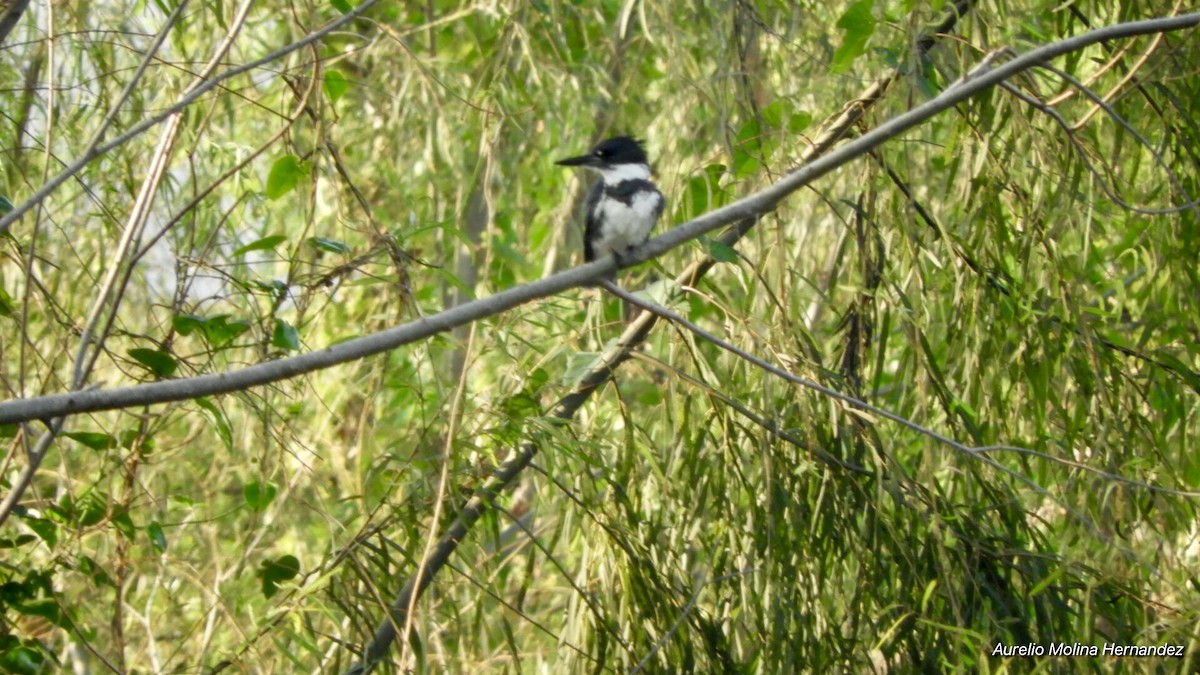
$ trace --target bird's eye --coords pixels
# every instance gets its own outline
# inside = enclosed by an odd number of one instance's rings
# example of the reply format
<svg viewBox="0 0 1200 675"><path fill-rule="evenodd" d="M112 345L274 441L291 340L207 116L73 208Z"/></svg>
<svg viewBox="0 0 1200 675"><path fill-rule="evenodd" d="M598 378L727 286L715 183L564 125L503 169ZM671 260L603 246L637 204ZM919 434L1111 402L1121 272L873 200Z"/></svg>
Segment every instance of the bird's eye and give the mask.
<svg viewBox="0 0 1200 675"><path fill-rule="evenodd" d="M603 158L606 154L607 153L603 150L597 150L594 152L595 156Z"/></svg>

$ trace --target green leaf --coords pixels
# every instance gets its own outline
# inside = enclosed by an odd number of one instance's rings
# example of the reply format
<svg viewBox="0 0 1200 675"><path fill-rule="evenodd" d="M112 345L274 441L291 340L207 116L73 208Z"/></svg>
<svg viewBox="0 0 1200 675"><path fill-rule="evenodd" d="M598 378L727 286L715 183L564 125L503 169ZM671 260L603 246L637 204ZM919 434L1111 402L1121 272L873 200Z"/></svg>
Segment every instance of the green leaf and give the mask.
<svg viewBox="0 0 1200 675"><path fill-rule="evenodd" d="M241 319L229 320L227 315L218 315L204 320L202 325L205 338L213 347L222 347L250 329L250 324L246 321Z"/></svg>
<svg viewBox="0 0 1200 675"><path fill-rule="evenodd" d="M153 452L154 448L154 441L153 436L147 435L143 436L136 427L122 432L119 437L119 444L121 448L132 449L135 443L139 443L140 437L139 451L144 454L149 454Z"/></svg>
<svg viewBox="0 0 1200 675"><path fill-rule="evenodd" d="M254 481L245 485L243 490L244 498L248 506L253 510L259 512L264 511L274 499L277 493L277 487L271 482L262 483L258 481Z"/></svg>
<svg viewBox="0 0 1200 675"><path fill-rule="evenodd" d="M865 52L866 44L875 29L875 20L873 14L874 0L859 0L850 5L836 23L836 27L842 30L842 43L835 52L831 66L832 70L836 73L846 72L851 64Z"/></svg>
<svg viewBox="0 0 1200 675"><path fill-rule="evenodd" d="M82 527L88 527L96 525L103 521L108 511L107 499L93 492L74 505L74 515L77 520L77 524Z"/></svg>
<svg viewBox="0 0 1200 675"><path fill-rule="evenodd" d="M118 512L113 514L110 521L117 530L127 538L131 539L135 538L137 529L127 509L123 509Z"/></svg>
<svg viewBox="0 0 1200 675"><path fill-rule="evenodd" d="M324 72L323 81L323 87L327 96L332 103L336 103L348 89L348 83L344 76L339 72L335 70L328 70Z"/></svg>
<svg viewBox="0 0 1200 675"><path fill-rule="evenodd" d="M348 245L340 241L319 237L310 237L306 242L320 250L336 253L345 254L349 254L352 250Z"/></svg>
<svg viewBox="0 0 1200 675"><path fill-rule="evenodd" d="M160 552L165 552L167 545L167 541L161 524L156 521L151 521L146 528L147 534L153 546Z"/></svg>
<svg viewBox="0 0 1200 675"><path fill-rule="evenodd" d="M32 534L21 534L11 538L8 537L0 538L0 549L17 548L32 542L37 541L38 537Z"/></svg>
<svg viewBox="0 0 1200 675"><path fill-rule="evenodd" d="M294 579L300 573L300 562L294 555L285 555L273 560L264 560L261 564L258 574L262 583L262 591L265 597L270 598L277 592L279 583Z"/></svg>
<svg viewBox="0 0 1200 675"><path fill-rule="evenodd" d="M712 258L718 262L727 263L737 262L738 258L736 251L731 247L717 240L712 240L708 242L709 244L709 253Z"/></svg>
<svg viewBox="0 0 1200 675"><path fill-rule="evenodd" d="M88 576L94 584L107 586L115 588L116 586L103 567L92 558L86 555L80 555L77 566L78 570Z"/></svg>
<svg viewBox="0 0 1200 675"><path fill-rule="evenodd" d="M134 348L127 351L128 355L146 367L159 378L169 378L176 370L179 363L169 354L160 350L143 348Z"/></svg>
<svg viewBox="0 0 1200 675"><path fill-rule="evenodd" d="M62 628L69 628L71 622L62 612L56 600L49 598L42 598L24 602L15 603L17 611L23 615L41 617Z"/></svg>
<svg viewBox="0 0 1200 675"><path fill-rule="evenodd" d="M330 0L330 4L336 9L343 14L351 12L353 10L353 6L345 0Z"/></svg>
<svg viewBox="0 0 1200 675"><path fill-rule="evenodd" d="M112 435L96 432L65 432L63 435L84 445L94 450L101 451L116 447L116 440Z"/></svg>
<svg viewBox="0 0 1200 675"><path fill-rule="evenodd" d="M792 133L799 133L805 130L810 126L813 119L812 114L804 111L800 111L792 114L789 119L788 124L788 131Z"/></svg>
<svg viewBox="0 0 1200 675"><path fill-rule="evenodd" d="M296 351L300 349L300 341L298 331L291 325L281 319L276 318L272 339L272 346L289 351Z"/></svg>
<svg viewBox="0 0 1200 675"><path fill-rule="evenodd" d="M32 530L39 538L43 540L50 549L55 549L58 540L57 538L59 527L56 523L48 519L27 516L23 518L24 524Z"/></svg>
<svg viewBox="0 0 1200 675"><path fill-rule="evenodd" d="M288 193L298 185L300 181L308 172L307 167L294 155L289 154L276 160L272 166L268 176L264 193L270 199L277 199Z"/></svg>
<svg viewBox="0 0 1200 675"><path fill-rule="evenodd" d="M10 212L14 209L14 206L8 198L0 194L0 215L6 214Z"/></svg>
<svg viewBox="0 0 1200 675"><path fill-rule="evenodd" d="M19 675L34 675L45 672L50 672L46 667L47 662L54 663L53 658L37 640L31 638L21 639L11 635L0 635L0 670Z"/></svg>
<svg viewBox="0 0 1200 675"><path fill-rule="evenodd" d="M173 329L180 334L186 336L199 329L203 328L206 320L193 314L182 314L173 317L172 322Z"/></svg>
<svg viewBox="0 0 1200 675"><path fill-rule="evenodd" d="M203 397L195 400L198 405L212 417L216 427L217 432L225 445L226 449L232 452L233 448L232 433L230 424L224 412L209 400Z"/></svg>
<svg viewBox="0 0 1200 675"><path fill-rule="evenodd" d="M287 240L286 235L276 234L263 237L257 240L243 246L235 250L233 254L239 256L251 251L266 250L274 249L279 244Z"/></svg>
<svg viewBox="0 0 1200 675"><path fill-rule="evenodd" d="M8 317L13 315L16 309L16 305L12 298L4 289L0 288L0 317Z"/></svg>

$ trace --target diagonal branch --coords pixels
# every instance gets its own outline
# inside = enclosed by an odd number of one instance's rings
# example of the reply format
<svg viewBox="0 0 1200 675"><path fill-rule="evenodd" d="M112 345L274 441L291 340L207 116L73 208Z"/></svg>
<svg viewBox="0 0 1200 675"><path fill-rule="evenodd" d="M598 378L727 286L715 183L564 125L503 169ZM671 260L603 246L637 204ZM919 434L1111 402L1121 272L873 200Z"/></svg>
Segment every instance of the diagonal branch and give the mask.
<svg viewBox="0 0 1200 675"><path fill-rule="evenodd" d="M58 415L114 409L180 400L236 391L289 378L383 352L507 310L513 307L597 280L618 267L610 258L586 264L393 328L313 352L229 372L116 389L52 395L0 403L0 424L49 418ZM998 66L986 61L931 100L891 120L803 166L763 190L687 222L644 244L625 263L630 266L649 260L733 222L742 222L748 230L755 218L773 210L780 201L802 187L940 113L1009 78L1053 58L1101 41L1200 26L1200 13L1112 25L1040 47ZM839 120L857 120L862 110L885 91L891 76L870 88L865 97ZM691 281L715 263L708 259L696 262L679 276ZM842 136L843 130L835 129L808 154L821 152ZM722 237L724 243L738 240L740 227Z"/></svg>

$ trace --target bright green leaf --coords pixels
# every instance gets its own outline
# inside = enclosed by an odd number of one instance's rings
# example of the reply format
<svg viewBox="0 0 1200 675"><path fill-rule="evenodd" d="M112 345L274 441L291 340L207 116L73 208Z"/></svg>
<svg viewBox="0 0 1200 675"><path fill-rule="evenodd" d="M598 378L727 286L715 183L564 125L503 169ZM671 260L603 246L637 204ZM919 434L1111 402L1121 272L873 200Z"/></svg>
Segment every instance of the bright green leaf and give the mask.
<svg viewBox="0 0 1200 675"><path fill-rule="evenodd" d="M288 155L280 158L273 163L268 176L264 193L269 199L277 199L286 194L296 187L300 181L307 173L307 167L294 155Z"/></svg>
<svg viewBox="0 0 1200 675"><path fill-rule="evenodd" d="M330 4L336 9L343 14L351 12L353 10L353 6L346 0L330 0Z"/></svg>
<svg viewBox="0 0 1200 675"><path fill-rule="evenodd" d="M324 72L323 81L323 87L327 96L332 103L336 103L348 89L348 83L344 76L339 72L335 70L328 70Z"/></svg>
<svg viewBox="0 0 1200 675"><path fill-rule="evenodd" d="M865 52L867 42L875 30L875 21L873 13L874 4L873 0L859 0L850 5L836 23L836 27L842 30L842 43L835 52L831 66L832 70L836 73L846 72L851 64Z"/></svg>
<svg viewBox="0 0 1200 675"><path fill-rule="evenodd" d="M12 298L4 289L0 288L0 317L7 317L12 316L16 309L16 305Z"/></svg>
<svg viewBox="0 0 1200 675"><path fill-rule="evenodd" d="M239 256L251 251L266 250L274 249L279 244L287 240L285 235L277 234L263 237L257 240L243 246L235 250L233 254Z"/></svg>

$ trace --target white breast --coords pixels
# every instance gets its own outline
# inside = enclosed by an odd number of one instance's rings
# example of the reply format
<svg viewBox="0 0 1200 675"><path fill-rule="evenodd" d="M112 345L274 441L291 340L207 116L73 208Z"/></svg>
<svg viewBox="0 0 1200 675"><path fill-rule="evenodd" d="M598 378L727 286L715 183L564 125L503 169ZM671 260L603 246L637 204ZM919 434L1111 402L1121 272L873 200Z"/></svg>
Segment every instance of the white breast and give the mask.
<svg viewBox="0 0 1200 675"><path fill-rule="evenodd" d="M622 254L644 242L655 224L656 215L664 198L659 193L647 192L636 195L629 206L615 200L602 200L598 206L604 226L597 241L593 242L593 250L598 258L606 256L615 251Z"/></svg>

